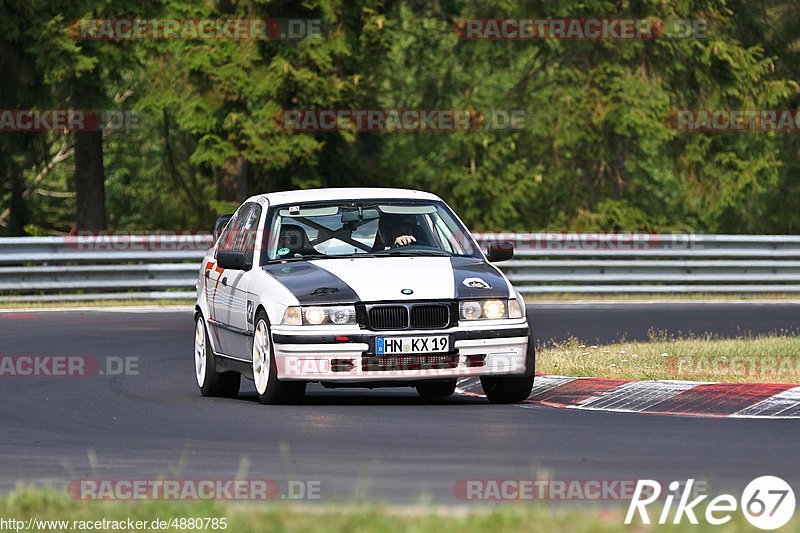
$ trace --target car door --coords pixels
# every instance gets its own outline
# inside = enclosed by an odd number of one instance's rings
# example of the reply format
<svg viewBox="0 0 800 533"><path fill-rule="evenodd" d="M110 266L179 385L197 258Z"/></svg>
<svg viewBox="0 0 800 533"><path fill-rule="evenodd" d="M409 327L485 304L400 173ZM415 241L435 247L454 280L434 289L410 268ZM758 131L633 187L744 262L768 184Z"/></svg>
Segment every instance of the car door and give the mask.
<svg viewBox="0 0 800 533"><path fill-rule="evenodd" d="M250 354L250 334L248 305L253 306L253 302L248 302L247 293L250 271L252 267L257 230L262 210L259 204L248 202L239 209L237 222L232 232L232 238L224 243L224 250L244 251L246 268L242 270L225 269L220 275L220 281L217 294L217 305L220 334L220 349L222 353L236 358L249 360Z"/></svg>
<svg viewBox="0 0 800 533"><path fill-rule="evenodd" d="M223 340L227 316L227 296L224 291L222 280L227 284L227 275L224 275L225 271L218 266L215 262L208 265L205 273L206 279L207 296L210 314L207 321L209 327L209 331L215 351L219 353L225 353L223 349ZM217 250L230 250L234 245L236 235L242 224L241 207L229 220L217 243Z"/></svg>

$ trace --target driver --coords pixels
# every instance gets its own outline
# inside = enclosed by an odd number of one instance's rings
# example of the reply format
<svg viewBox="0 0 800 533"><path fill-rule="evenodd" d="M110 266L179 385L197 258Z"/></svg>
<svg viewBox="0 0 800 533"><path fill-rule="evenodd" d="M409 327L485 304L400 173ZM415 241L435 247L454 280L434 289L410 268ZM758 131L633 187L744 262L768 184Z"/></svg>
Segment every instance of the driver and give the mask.
<svg viewBox="0 0 800 533"><path fill-rule="evenodd" d="M376 243L381 251L384 246L406 246L416 242L416 238L412 235L415 224L414 217L409 215L390 214L386 213L380 217L378 227L378 238L381 243Z"/></svg>

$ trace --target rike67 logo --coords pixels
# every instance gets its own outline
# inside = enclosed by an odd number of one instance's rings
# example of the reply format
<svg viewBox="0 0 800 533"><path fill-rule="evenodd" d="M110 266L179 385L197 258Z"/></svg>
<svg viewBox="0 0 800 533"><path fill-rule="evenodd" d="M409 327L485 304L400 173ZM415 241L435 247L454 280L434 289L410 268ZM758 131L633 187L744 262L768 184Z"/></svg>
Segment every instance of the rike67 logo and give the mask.
<svg viewBox="0 0 800 533"><path fill-rule="evenodd" d="M711 525L721 525L730 521L739 507L749 523L755 527L764 530L773 530L784 526L793 516L796 504L794 492L788 483L779 477L771 476L762 476L751 481L743 491L740 502L731 494L722 494L708 501L702 514L700 504L709 496L704 494L691 500L694 480L688 478L683 489L678 481L671 482L668 487L669 491L665 497L657 523L662 525L669 523L674 501L678 496L678 502L670 523L677 525L685 518L691 524L699 524L698 515ZM659 482L652 480L639 480L625 518L625 524L631 524L637 512L642 523L647 525L651 523L647 506L657 501L662 495L662 488Z"/></svg>

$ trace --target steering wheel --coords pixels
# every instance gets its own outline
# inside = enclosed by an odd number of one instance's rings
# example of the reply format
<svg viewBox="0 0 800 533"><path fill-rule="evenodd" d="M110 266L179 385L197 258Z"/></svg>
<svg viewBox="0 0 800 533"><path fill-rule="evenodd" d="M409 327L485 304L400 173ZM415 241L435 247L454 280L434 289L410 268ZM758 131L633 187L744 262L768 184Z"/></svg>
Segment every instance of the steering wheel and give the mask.
<svg viewBox="0 0 800 533"><path fill-rule="evenodd" d="M437 247L433 246L416 243L412 244L404 245L393 244L389 250L390 253L394 251L412 252L417 251L437 251L446 254L446 252Z"/></svg>

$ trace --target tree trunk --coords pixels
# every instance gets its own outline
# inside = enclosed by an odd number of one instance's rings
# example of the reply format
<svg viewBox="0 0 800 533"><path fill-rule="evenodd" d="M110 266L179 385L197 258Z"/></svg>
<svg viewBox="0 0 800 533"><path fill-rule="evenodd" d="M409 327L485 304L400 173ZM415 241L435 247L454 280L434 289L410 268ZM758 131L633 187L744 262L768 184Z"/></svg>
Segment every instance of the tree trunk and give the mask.
<svg viewBox="0 0 800 533"><path fill-rule="evenodd" d="M248 197L249 162L245 158L241 156L237 158L236 168L237 174L237 200L240 202L244 202Z"/></svg>
<svg viewBox="0 0 800 533"><path fill-rule="evenodd" d="M236 201L243 202L248 196L248 186L249 164L244 157L240 156L227 160L223 168L218 171L216 195L217 200L228 201Z"/></svg>
<svg viewBox="0 0 800 533"><path fill-rule="evenodd" d="M103 146L102 131L98 129L97 131L79 131L75 133L75 180L77 213L76 220L76 230L106 230L106 218L104 181Z"/></svg>
<svg viewBox="0 0 800 533"><path fill-rule="evenodd" d="M27 208L25 200L23 196L24 186L24 177L19 167L15 164L8 162L7 167L8 177L11 182L11 197L9 206L10 210L8 221L7 231L9 235L25 235L24 227L27 223Z"/></svg>
<svg viewBox="0 0 800 533"><path fill-rule="evenodd" d="M228 170L228 166L227 163L224 167L216 171L216 199L222 201L234 201L237 193L236 188L237 183L235 175Z"/></svg>

